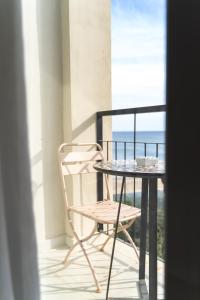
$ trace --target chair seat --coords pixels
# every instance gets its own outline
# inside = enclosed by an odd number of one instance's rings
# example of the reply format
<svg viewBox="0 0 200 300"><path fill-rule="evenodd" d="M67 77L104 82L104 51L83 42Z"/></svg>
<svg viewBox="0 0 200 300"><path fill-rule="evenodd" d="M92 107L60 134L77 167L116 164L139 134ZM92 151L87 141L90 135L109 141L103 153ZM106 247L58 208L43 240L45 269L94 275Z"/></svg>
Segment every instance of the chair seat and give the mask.
<svg viewBox="0 0 200 300"><path fill-rule="evenodd" d="M94 204L91 204L82 206L70 207L70 209L68 210L78 213L95 221L99 223L108 224L115 224L116 222L119 203L109 200L103 200L105 201L100 201ZM138 208L130 206L123 204L121 204L121 206L119 222L130 221L128 220L134 219L140 216L142 211Z"/></svg>

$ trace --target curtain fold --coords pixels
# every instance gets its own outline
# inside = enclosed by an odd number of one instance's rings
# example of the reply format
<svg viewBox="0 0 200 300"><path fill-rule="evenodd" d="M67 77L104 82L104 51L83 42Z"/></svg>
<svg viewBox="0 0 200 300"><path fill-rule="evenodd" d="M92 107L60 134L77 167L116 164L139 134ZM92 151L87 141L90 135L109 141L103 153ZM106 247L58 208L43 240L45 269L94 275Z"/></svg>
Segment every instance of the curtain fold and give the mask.
<svg viewBox="0 0 200 300"><path fill-rule="evenodd" d="M0 300L39 300L39 282L37 264L37 252L34 225L31 190L27 129L26 114L26 100L24 78L24 65L23 48L21 10L21 5L20 1L12 0L0 0L0 92L1 96L0 107Z"/></svg>

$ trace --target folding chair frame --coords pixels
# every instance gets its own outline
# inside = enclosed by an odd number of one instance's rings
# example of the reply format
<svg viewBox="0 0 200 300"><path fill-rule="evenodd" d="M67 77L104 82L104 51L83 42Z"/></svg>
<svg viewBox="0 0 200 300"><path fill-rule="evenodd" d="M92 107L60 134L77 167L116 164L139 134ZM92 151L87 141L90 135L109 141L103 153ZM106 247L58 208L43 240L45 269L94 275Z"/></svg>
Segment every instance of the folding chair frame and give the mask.
<svg viewBox="0 0 200 300"><path fill-rule="evenodd" d="M101 223L101 222L94 219L95 223L94 227L89 235L81 238L78 235L74 227L71 215L72 213L76 213L76 211L72 211L69 205L68 201L66 184L65 180L65 176L70 175L89 173L96 173L96 169L88 167L88 163L98 161L104 159L103 155L103 151L100 145L96 143L64 143L59 146L58 151L58 156L64 195L66 212L71 229L76 240L76 242L68 252L64 260L64 265L66 268L69 257L78 244L82 250L90 269L96 285L96 292L100 292L101 288L99 283L94 269L82 243L88 240L97 233L97 223ZM135 252L138 259L139 257L137 249L135 244L132 239L127 230L134 222L137 216L130 219L128 219L124 225L119 221L118 232L123 232L132 246ZM66 148L79 147L83 147L87 147L96 148L96 151L70 152L62 151ZM109 240L114 237L115 229L113 225L113 233L109 234L105 241L99 250L103 251ZM108 179L106 175L103 177L105 178L107 193L107 199L102 200L105 201L110 200L110 192L109 188ZM69 169L67 166L64 173L62 168L69 165ZM102 218L102 224L112 224L110 223L106 223ZM91 152L91 158L89 153L89 152ZM79 168L80 165L82 165L80 169ZM114 225L115 222L112 223Z"/></svg>

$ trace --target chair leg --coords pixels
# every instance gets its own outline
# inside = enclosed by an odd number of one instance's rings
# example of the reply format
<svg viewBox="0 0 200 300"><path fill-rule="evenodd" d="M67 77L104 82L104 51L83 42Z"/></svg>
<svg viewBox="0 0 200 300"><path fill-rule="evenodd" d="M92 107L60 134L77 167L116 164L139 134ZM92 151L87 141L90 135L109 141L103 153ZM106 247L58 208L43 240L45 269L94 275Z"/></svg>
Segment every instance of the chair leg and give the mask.
<svg viewBox="0 0 200 300"><path fill-rule="evenodd" d="M104 249L110 239L114 237L114 230L113 228L113 233L108 236L106 240L100 248L99 250L102 251L104 251ZM119 228L118 229L118 233L123 230Z"/></svg>
<svg viewBox="0 0 200 300"><path fill-rule="evenodd" d="M68 215L69 217L70 223L74 236L75 237L77 241L72 248L71 248L67 254L66 259L65 257L64 263L66 264L68 258L70 254L77 245L81 245L80 246L85 256L92 274L97 288L96 291L97 293L101 292L101 288L96 276L94 269L87 254L83 245L83 242L86 241L91 238L94 233L96 229L96 224L90 234L84 238L80 239L79 238L72 223L70 219L70 215Z"/></svg>
<svg viewBox="0 0 200 300"><path fill-rule="evenodd" d="M63 262L64 264L65 267L67 263L67 261L68 259L73 250L79 243L78 241L77 241L68 252ZM90 234L85 237L81 238L82 243L83 242L86 241L91 238L94 233L96 230L96 224ZM72 230L74 233L74 228L71 224Z"/></svg>
<svg viewBox="0 0 200 300"><path fill-rule="evenodd" d="M112 233L111 235L109 235L103 244L100 248L99 251L104 251L104 248L110 239L110 238L114 236Z"/></svg>
<svg viewBox="0 0 200 300"><path fill-rule="evenodd" d="M121 224L122 228L122 230L131 244L132 245L138 259L139 261L139 254L135 244L132 239L130 235L126 229L125 230Z"/></svg>
<svg viewBox="0 0 200 300"><path fill-rule="evenodd" d="M65 267L66 267L67 261L70 255L74 249L79 243L77 241L69 250L63 262Z"/></svg>
<svg viewBox="0 0 200 300"><path fill-rule="evenodd" d="M78 240L78 242L85 256L91 271L95 282L97 288L96 291L97 293L101 292L101 288L96 276L94 269L87 254L85 249L82 243L82 241L80 241L77 235L76 236Z"/></svg>
<svg viewBox="0 0 200 300"><path fill-rule="evenodd" d="M97 288L96 291L97 293L101 292L101 288L96 276L94 269L87 254L83 245L83 242L87 240L93 235L95 228L94 226L94 228L90 234L86 237L80 240L76 232L72 223L70 223L71 225L71 227L73 231L73 233L77 241L77 242L74 246L74 247L79 244L85 256L87 261L92 274Z"/></svg>

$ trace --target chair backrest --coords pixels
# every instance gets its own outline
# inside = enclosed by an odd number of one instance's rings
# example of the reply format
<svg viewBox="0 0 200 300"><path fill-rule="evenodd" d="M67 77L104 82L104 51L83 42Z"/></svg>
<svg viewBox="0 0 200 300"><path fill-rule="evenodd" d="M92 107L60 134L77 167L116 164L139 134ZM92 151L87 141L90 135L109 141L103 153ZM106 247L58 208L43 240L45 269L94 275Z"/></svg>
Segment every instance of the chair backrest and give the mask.
<svg viewBox="0 0 200 300"><path fill-rule="evenodd" d="M58 151L58 157L63 186L64 190L64 194L67 207L68 207L67 194L66 187L65 176L81 174L94 173L98 173L93 167L96 161L100 161L104 159L103 151L100 145L96 143L64 143L59 146ZM106 181L107 195L110 199L110 194L108 185L107 176Z"/></svg>
<svg viewBox="0 0 200 300"><path fill-rule="evenodd" d="M58 153L59 161L61 169L63 175L71 175L87 173L93 173L97 171L93 168L95 161L100 161L104 159L103 152L103 151L100 145L96 143L87 143L81 144L75 143L71 144L67 143L64 143L60 145L58 149ZM74 150L77 149L79 150Z"/></svg>

